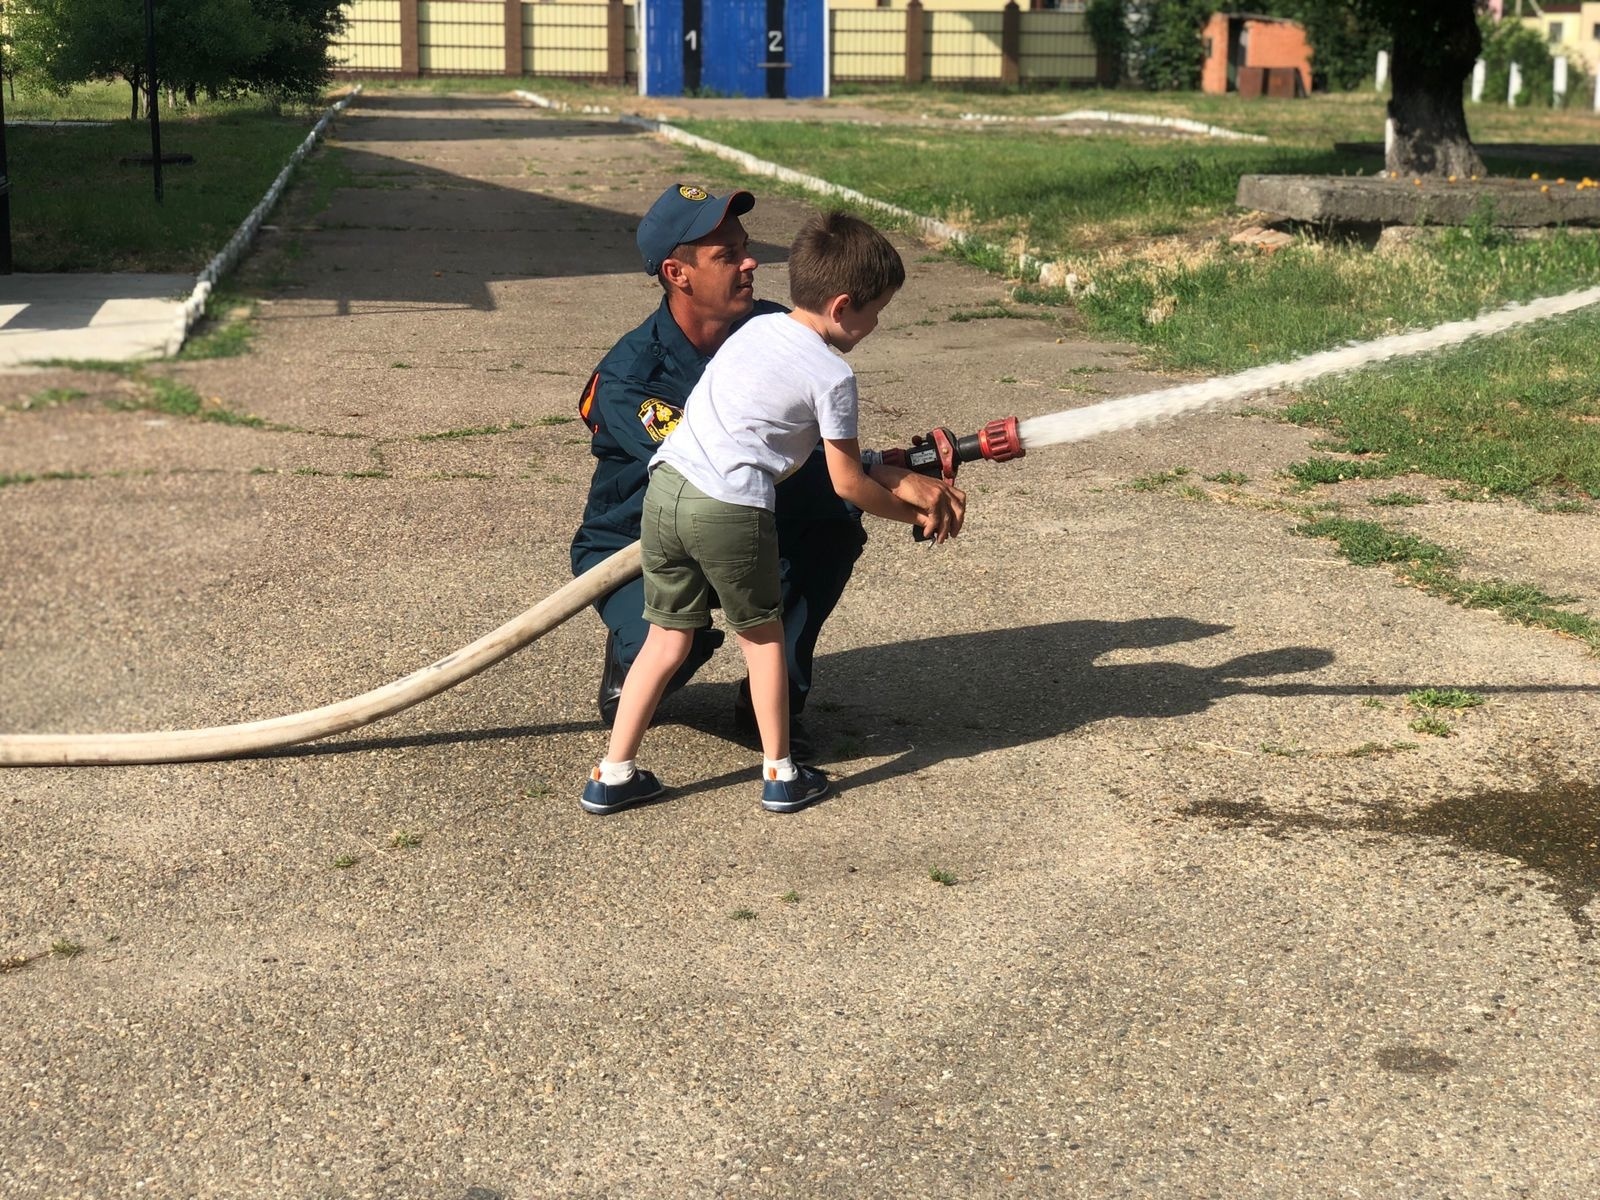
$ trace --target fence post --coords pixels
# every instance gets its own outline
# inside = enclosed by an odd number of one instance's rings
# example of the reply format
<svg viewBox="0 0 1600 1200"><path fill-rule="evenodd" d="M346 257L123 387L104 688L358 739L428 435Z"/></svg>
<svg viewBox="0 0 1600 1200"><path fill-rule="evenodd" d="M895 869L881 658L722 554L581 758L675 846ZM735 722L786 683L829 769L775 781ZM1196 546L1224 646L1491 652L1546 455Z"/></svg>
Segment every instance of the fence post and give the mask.
<svg viewBox="0 0 1600 1200"><path fill-rule="evenodd" d="M1001 82L1003 86L1016 86L1020 81L1020 10L1017 0L1008 0L1002 14L1001 54Z"/></svg>
<svg viewBox="0 0 1600 1200"><path fill-rule="evenodd" d="M906 10L905 78L907 83L916 84L923 82L924 78L925 15L921 0L909 0Z"/></svg>
<svg viewBox="0 0 1600 1200"><path fill-rule="evenodd" d="M619 85L626 81L626 11L624 0L608 0L607 29L607 78L610 83Z"/></svg>
<svg viewBox="0 0 1600 1200"><path fill-rule="evenodd" d="M523 73L522 34L522 0L504 0L504 74L508 76L519 76Z"/></svg>
<svg viewBox="0 0 1600 1200"><path fill-rule="evenodd" d="M415 78L420 76L419 29L419 0L400 0L401 75Z"/></svg>

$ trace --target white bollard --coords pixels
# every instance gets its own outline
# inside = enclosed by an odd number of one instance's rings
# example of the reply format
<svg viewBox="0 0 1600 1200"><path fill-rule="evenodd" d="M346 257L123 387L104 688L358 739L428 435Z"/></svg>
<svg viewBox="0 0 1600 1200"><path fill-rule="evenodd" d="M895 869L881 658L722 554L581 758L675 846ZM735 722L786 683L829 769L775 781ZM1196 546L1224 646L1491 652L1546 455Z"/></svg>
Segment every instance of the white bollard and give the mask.
<svg viewBox="0 0 1600 1200"><path fill-rule="evenodd" d="M1515 107L1517 97L1522 90L1522 80L1519 66L1514 62L1510 64L1508 86L1507 103L1509 107Z"/></svg>
<svg viewBox="0 0 1600 1200"><path fill-rule="evenodd" d="M1486 82L1486 62L1479 57L1474 64L1471 80L1471 100L1475 103L1481 102Z"/></svg>
<svg viewBox="0 0 1600 1200"><path fill-rule="evenodd" d="M1387 163L1391 157L1395 136L1394 120L1392 116L1385 119L1385 137L1384 148L1385 162Z"/></svg>
<svg viewBox="0 0 1600 1200"><path fill-rule="evenodd" d="M1380 49L1377 54L1375 76L1375 89L1381 91L1387 83L1389 71L1389 51Z"/></svg>
<svg viewBox="0 0 1600 1200"><path fill-rule="evenodd" d="M1563 56L1556 56L1553 61L1553 107L1563 107L1568 87L1568 60Z"/></svg>

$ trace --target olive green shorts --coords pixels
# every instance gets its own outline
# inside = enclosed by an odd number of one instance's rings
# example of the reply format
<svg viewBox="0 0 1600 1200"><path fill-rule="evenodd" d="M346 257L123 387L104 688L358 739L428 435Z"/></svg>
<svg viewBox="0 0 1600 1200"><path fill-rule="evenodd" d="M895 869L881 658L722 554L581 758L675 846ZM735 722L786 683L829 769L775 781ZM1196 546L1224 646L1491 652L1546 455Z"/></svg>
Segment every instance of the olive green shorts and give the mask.
<svg viewBox="0 0 1600 1200"><path fill-rule="evenodd" d="M669 629L696 629L710 624L710 608L720 603L727 627L741 632L780 618L782 609L776 525L773 513L765 509L732 504L705 495L668 464L653 469L643 505L641 539L646 621Z"/></svg>

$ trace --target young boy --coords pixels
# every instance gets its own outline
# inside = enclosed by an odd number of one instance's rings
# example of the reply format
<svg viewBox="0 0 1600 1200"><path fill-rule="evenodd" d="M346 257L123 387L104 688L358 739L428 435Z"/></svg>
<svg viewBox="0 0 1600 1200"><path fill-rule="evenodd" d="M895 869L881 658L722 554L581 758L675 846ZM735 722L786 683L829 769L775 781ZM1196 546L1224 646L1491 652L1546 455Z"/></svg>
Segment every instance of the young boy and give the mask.
<svg viewBox="0 0 1600 1200"><path fill-rule="evenodd" d="M734 333L711 361L685 406L683 417L652 460L641 531L648 636L623 684L607 753L584 788L580 805L590 813L610 813L659 795L665 789L651 772L635 769L633 759L665 688L689 651L695 630L709 625L713 591L744 653L764 757L762 805L771 812L794 812L821 797L829 786L822 772L790 760L788 706L774 505L775 485L807 458L821 437L832 484L839 497L874 515L915 525L942 541L935 522L870 479L860 463L856 378L841 357L869 335L905 277L902 260L884 235L856 217L837 212L809 219L791 246L789 263L792 312L758 315Z"/></svg>

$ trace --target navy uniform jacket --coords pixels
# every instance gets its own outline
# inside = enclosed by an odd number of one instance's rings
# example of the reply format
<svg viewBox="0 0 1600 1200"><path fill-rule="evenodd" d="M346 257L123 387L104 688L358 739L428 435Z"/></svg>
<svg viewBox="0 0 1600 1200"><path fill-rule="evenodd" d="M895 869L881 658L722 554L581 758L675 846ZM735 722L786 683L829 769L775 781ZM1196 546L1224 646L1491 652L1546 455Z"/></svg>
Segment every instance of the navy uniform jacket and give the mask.
<svg viewBox="0 0 1600 1200"><path fill-rule="evenodd" d="M573 570L577 575L639 538L643 499L648 481L647 463L681 416L683 406L709 360L684 336L663 300L653 315L620 339L595 370L581 396L579 411L591 434L591 447L596 463L581 524L570 547ZM847 520L859 530L859 519L833 492L820 447L807 463L779 486L775 516L781 524L794 521ZM788 311L772 301L758 301L752 315ZM858 531L850 537L858 552L861 536Z"/></svg>

